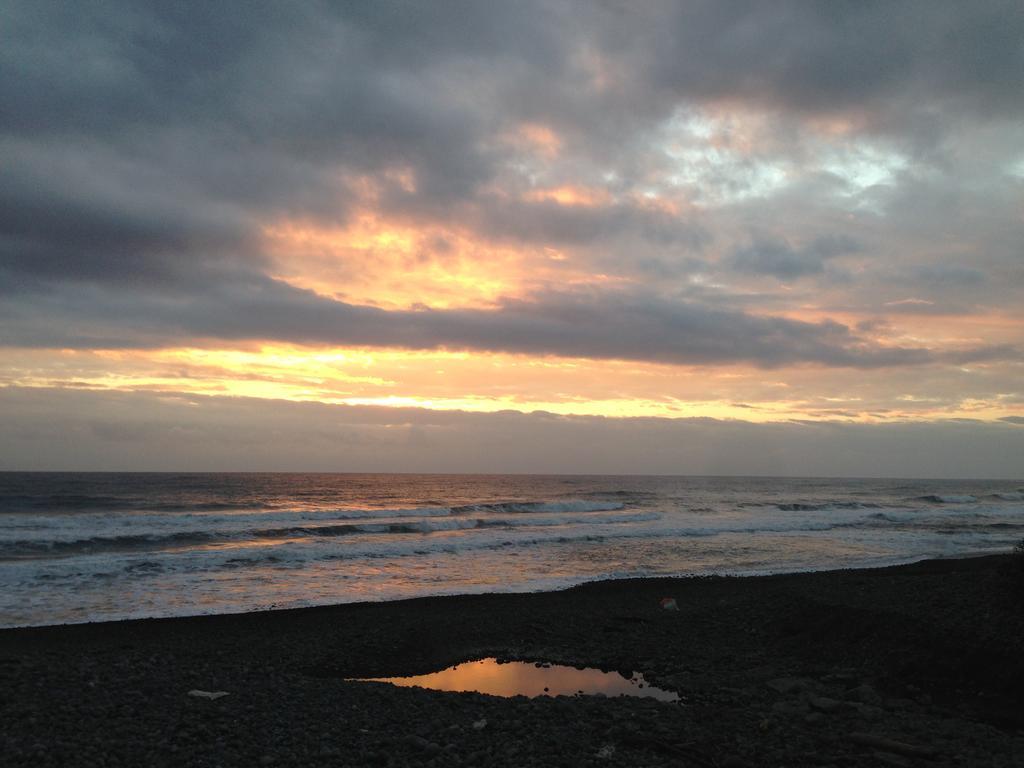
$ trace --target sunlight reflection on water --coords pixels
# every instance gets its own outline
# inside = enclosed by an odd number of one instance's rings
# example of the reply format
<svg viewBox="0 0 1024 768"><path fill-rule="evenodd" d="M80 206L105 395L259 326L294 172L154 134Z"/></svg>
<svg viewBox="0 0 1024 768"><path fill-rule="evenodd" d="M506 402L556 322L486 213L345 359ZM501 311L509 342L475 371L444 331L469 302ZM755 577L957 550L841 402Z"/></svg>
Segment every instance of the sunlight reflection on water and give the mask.
<svg viewBox="0 0 1024 768"><path fill-rule="evenodd" d="M647 697L670 702L679 701L679 694L649 685L639 672L628 677L618 672L605 672L593 668L581 669L555 664L538 664L518 661L500 662L493 657L480 660L467 662L433 673L407 677L361 678L362 682L383 682L402 687L419 687L451 692L473 692L506 697L521 695L530 697L568 695L594 695Z"/></svg>

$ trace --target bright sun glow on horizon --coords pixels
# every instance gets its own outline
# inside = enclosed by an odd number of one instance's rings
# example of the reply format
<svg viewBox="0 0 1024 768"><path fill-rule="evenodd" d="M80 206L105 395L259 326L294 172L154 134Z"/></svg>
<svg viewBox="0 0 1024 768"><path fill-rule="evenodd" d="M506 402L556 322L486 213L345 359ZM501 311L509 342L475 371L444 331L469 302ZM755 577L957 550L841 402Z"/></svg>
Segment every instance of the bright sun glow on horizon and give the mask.
<svg viewBox="0 0 1024 768"><path fill-rule="evenodd" d="M90 402L136 404L101 417L83 413L78 455L112 462L129 443L183 465L155 436L167 427L142 402L172 400L257 437L277 413L320 412L373 421L404 412L408 420L462 425L451 445L465 446L470 424L532 423L508 438L510 469L532 464L532 445L547 427L636 430L648 437L710 425L721 434L816 430L837 471L845 471L837 434L916 435L923 426L972 425L1024 436L1024 213L1024 149L1017 21L1004 10L946 6L905 15L848 2L820 15L745 6L614 8L599 4L502 4L499 12L426 3L397 12L386 4L323 3L273 12L181 14L143 3L125 17L105 5L88 13L45 12L29 2L15 14L4 108L15 117L0 127L4 211L0 227L0 401L39 406L6 435L13 466L34 438L41 467L67 446L58 437ZM616 452L612 439L578 455L596 465ZM217 39L215 55L198 55L193 46ZM323 431L343 442L347 433L328 424ZM940 462L947 446L925 452Z"/></svg>
<svg viewBox="0 0 1024 768"><path fill-rule="evenodd" d="M771 372L743 366L720 367L716 370L624 361L605 361L457 351L415 351L375 348L343 348L264 344L245 349L179 348L152 350L63 350L55 365L50 354L12 350L9 356L18 358L0 381L0 386L51 387L121 391L178 392L191 395L257 398L303 402L494 413L512 411L620 418L707 418L767 422L822 418L863 423L926 419L937 416L996 419L1014 413L1011 400L963 398L955 405L941 398L898 396L899 408L885 407L886 395L873 390L870 373L861 373L848 383L842 396L821 394L819 382L850 377L811 368L783 383ZM961 377L984 376L984 366L960 370Z"/></svg>

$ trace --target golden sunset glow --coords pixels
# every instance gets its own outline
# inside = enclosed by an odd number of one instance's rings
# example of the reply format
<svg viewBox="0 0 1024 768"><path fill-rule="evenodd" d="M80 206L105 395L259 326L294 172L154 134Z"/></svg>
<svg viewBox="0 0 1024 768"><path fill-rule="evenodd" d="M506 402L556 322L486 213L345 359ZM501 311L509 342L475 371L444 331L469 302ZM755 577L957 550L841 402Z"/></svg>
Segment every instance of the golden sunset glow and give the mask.
<svg viewBox="0 0 1024 768"><path fill-rule="evenodd" d="M329 229L287 223L264 229L269 251L279 264L275 277L297 287L359 303L385 307L407 307L419 305L440 308L455 306L489 306L502 296L520 292L519 266L523 256L513 250L488 248L485 263L473 257L479 255L471 241L441 230L422 230L407 226L385 224L370 214L363 214L345 229Z"/></svg>
<svg viewBox="0 0 1024 768"><path fill-rule="evenodd" d="M533 123L521 123L516 129L501 136L502 141L517 150L540 155L549 160L554 159L559 153L562 147L562 141L552 128L543 124Z"/></svg>
<svg viewBox="0 0 1024 768"><path fill-rule="evenodd" d="M881 77L848 71L847 40L822 19L793 19L765 30L778 38L770 56L742 36L721 46L724 29L695 12L692 26L648 12L520 10L464 20L480 37L453 35L452 19L426 32L417 20L399 34L377 10L357 13L343 5L309 10L310 28L283 19L280 42L271 28L212 60L177 56L153 82L147 47L113 43L74 79L25 56L26 97L7 106L20 119L1 131L7 231L0 232L0 395L50 397L77 413L77 395L179 397L212 414L247 400L286 412L292 403L328 405L340 413L533 414L595 418L612 431L634 420L653 435L666 421L716 420L731 425L781 424L896 427L974 423L1024 433L1024 259L1024 150L1017 111L1020 84L977 69L981 58L905 40ZM614 44L623 29L651 46ZM103 26L80 39L103 40L116 33ZM520 454L531 457L529 436L517 436ZM965 17L934 38L958 35ZM860 61L885 55L869 46ZM817 37L793 33L806 22Z"/></svg>
<svg viewBox="0 0 1024 768"><path fill-rule="evenodd" d="M49 354L10 351L13 362L0 384L23 387L64 387L118 391L173 391L197 395L263 398L299 402L452 410L485 413L511 411L610 417L696 417L764 422L822 418L866 423L947 416L996 419L1016 412L1010 399L963 398L954 408L947 399L900 394L895 409L870 374L859 374L853 382L845 375L810 369L776 382L770 372L740 367L724 367L712 373L702 369L629 362L438 351L425 352L370 348L311 348L291 345L261 345L248 349L177 348L148 351L99 350L87 352L65 351L56 360ZM976 365L957 371L962 379L986 377L986 365ZM844 396L817 395L824 388L845 388Z"/></svg>
<svg viewBox="0 0 1024 768"><path fill-rule="evenodd" d="M358 215L346 228L328 228L287 222L264 229L267 246L277 265L274 276L292 285L346 301L388 308L428 307L441 309L456 307L492 307L499 299L525 296L529 290L546 283L583 284L602 281L600 277L572 265L563 251L542 245L526 248L485 241L460 230L386 222L370 213ZM552 190L552 199L575 194L572 190Z"/></svg>
<svg viewBox="0 0 1024 768"><path fill-rule="evenodd" d="M604 190L573 186L563 186L558 188L532 190L526 196L527 200L537 201L550 200L564 206L591 206L608 205L612 200L610 194Z"/></svg>

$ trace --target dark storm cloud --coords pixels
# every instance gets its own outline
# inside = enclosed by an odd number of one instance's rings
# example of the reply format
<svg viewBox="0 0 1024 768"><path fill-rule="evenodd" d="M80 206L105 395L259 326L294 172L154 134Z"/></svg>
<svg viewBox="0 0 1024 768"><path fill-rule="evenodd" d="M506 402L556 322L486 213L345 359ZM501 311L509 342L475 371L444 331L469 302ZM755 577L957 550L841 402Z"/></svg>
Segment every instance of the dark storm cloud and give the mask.
<svg viewBox="0 0 1024 768"><path fill-rule="evenodd" d="M936 264L932 265L923 265L912 269L912 280L928 284L958 288L964 286L976 286L988 282L985 273L977 269L960 265Z"/></svg>
<svg viewBox="0 0 1024 768"><path fill-rule="evenodd" d="M863 305L852 310L868 308L881 312L897 315L968 315L1004 304L1012 308L1017 302L1015 296L1020 281L1019 268L1015 270L1010 265L1010 272L1001 283L997 277L1000 271L997 266L989 265L992 276L983 270L958 264L941 263L906 266L884 262L862 276L865 301Z"/></svg>
<svg viewBox="0 0 1024 768"><path fill-rule="evenodd" d="M803 248L795 248L783 241L770 239L758 239L749 246L737 249L726 260L726 264L739 272L773 276L785 281L824 271L826 260L856 252L862 248L854 238L839 236L820 236Z"/></svg>
<svg viewBox="0 0 1024 768"><path fill-rule="evenodd" d="M558 245L590 245L632 235L654 244L685 249L699 249L708 242L709 236L703 226L692 218L673 214L655 209L646 209L620 204L601 206L563 206L553 201L527 202L483 199L482 204L467 212L466 218L476 230L496 239L548 243Z"/></svg>
<svg viewBox="0 0 1024 768"><path fill-rule="evenodd" d="M7 154L0 194L0 269L22 278L60 281L88 279L117 283L191 282L194 270L225 257L244 244L249 236L245 213L236 205L208 203L200 207L189 202L189 189L181 183L127 157L54 147L44 150L22 145Z"/></svg>
<svg viewBox="0 0 1024 768"><path fill-rule="evenodd" d="M709 2L664 4L676 15L673 22L632 14L622 5L624 23L644 31L645 45L624 56L640 56L653 83L686 97L731 98L808 111L826 112L852 109L931 106L953 102L960 108L989 113L1019 114L1024 106L1024 95L1019 86L1024 67L1024 7L1013 0L970 4L943 1L836 3L794 0L770 4Z"/></svg>
<svg viewBox="0 0 1024 768"><path fill-rule="evenodd" d="M336 163L353 170L373 170L392 163L413 164L431 195L464 192L487 174L486 162L475 150L477 141L489 128L487 115L471 104L459 106L458 65L498 65L503 51L516 44L516 55L538 67L551 62L558 39L533 17L473 3L448 4L440 13L416 3L381 3L362 8L351 5L249 3L184 6L163 3L90 5L71 13L64 4L14 3L5 37L3 100L7 132L20 136L90 137L122 146L152 137L151 131L181 135L186 142L197 141L204 161L218 139L226 140L220 152L235 153L260 166L283 156L313 174L315 168ZM229 178L219 191L217 178L205 178L201 162L193 162L186 172L206 189L245 197L254 191ZM174 149L155 145L153 155L166 155ZM292 199L286 183L284 203ZM169 164L187 158L165 157Z"/></svg>
<svg viewBox="0 0 1024 768"><path fill-rule="evenodd" d="M748 362L765 368L802 363L869 368L1019 358L1014 347L980 347L951 354L916 348L881 346L858 335L845 325L829 321L816 323L754 315L687 300L669 301L645 294L598 292L547 293L530 300L506 300L496 309L451 309L387 310L336 301L271 280L238 274L182 294L143 297L136 292L108 298L100 305L101 289L80 287L56 297L46 293L3 308L0 345L60 347L141 347L181 344L197 338L227 340L274 340L304 344L366 345L418 349L490 350L517 353L686 364ZM52 323L35 322L36 317L51 317Z"/></svg>
<svg viewBox="0 0 1024 768"><path fill-rule="evenodd" d="M1021 6L1011 3L703 3L634 5L549 3L173 4L5 2L0 16L0 290L3 343L137 345L181 340L189 334L223 339L260 338L429 348L434 346L686 362L750 361L767 366L798 362L863 366L910 364L939 359L928 350L873 347L843 325L761 317L694 302L671 303L642 294L541 296L488 311L390 312L329 301L270 281L258 241L260 223L284 216L343 224L360 175L408 169L416 179L413 193L384 188L381 200L397 214L449 219L491 238L603 247L625 233L665 253L636 255L638 267L683 262L711 241L708 225L698 214L671 216L629 202L575 209L545 202L500 201L488 190L517 159L494 137L529 120L554 125L565 138L567 152L615 172L650 170L638 157L653 128L684 103L739 101L770 109L794 108L804 113L867 112L872 130L915 132L919 124L901 114L950 109L965 122L1024 111ZM734 269L788 279L816 273L823 262L854 247L839 236L797 248L769 240L733 254ZM625 246L606 258L628 265L635 253Z"/></svg>
<svg viewBox="0 0 1024 768"><path fill-rule="evenodd" d="M348 200L342 173L371 172L394 163L413 166L423 193L436 200L468 196L474 184L488 175L487 162L473 150L483 130L478 114L455 107L430 80L431 64L453 55L437 32L444 20L415 10L394 8L373 26L341 17L321 5L291 10L282 5L196 6L89 5L71 12L65 5L15 4L7 11L0 56L0 103L4 103L0 159L5 169L2 199L5 264L11 271L48 274L61 266L69 279L82 275L119 281L124 273L143 273L159 280L162 272L179 272L183 262L209 259L211 228L219 243L254 256L245 231L262 214L291 214L343 220ZM496 42L476 10L464 8L457 26L479 47ZM420 15L425 39L402 45L401 34L411 15ZM393 16L396 38L388 40L387 16Z"/></svg>

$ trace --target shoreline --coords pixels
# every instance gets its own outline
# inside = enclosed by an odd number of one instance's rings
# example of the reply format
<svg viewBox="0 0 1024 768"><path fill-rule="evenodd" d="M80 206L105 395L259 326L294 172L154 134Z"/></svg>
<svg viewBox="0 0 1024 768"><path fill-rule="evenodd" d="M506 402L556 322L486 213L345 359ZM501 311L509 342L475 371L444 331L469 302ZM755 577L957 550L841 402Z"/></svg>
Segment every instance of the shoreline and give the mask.
<svg viewBox="0 0 1024 768"><path fill-rule="evenodd" d="M319 609L339 608L344 606L393 604L412 600L511 595L531 595L563 592L588 585L622 581L680 580L713 578L732 579L762 578L780 576L896 568L924 562L970 559L1001 556L1006 551L1002 549L998 552L959 553L941 557L882 558L868 564L853 564L830 568L799 567L791 569L756 569L748 571L713 571L663 575L614 576L591 578L580 581L568 580L561 584L534 589L529 585L504 591L454 592L438 592L402 597L384 597L378 600L357 600L284 607L262 607L225 612L189 613L158 615L132 615L116 618L101 618L50 624L20 624L0 626L0 633L11 631L164 620L193 619Z"/></svg>
<svg viewBox="0 0 1024 768"><path fill-rule="evenodd" d="M927 750L930 765L1014 765L1024 754L1024 663L1018 646L1024 634L1024 571L1013 554L917 561L909 565L754 576L692 576L593 581L557 591L425 597L240 613L0 629L0 731L10 765L419 765L661 765L681 761L699 765L917 764L923 757L884 740ZM352 682L344 678L421 674L484 656L641 672L654 685L681 693L683 706L636 699L494 697ZM186 696L189 690L225 690L231 695L212 702ZM661 597L675 597L679 612L660 609Z"/></svg>

